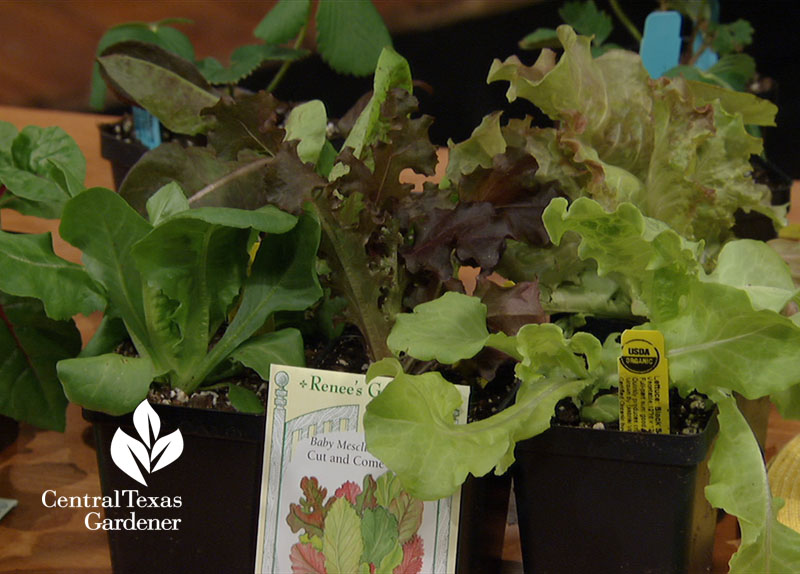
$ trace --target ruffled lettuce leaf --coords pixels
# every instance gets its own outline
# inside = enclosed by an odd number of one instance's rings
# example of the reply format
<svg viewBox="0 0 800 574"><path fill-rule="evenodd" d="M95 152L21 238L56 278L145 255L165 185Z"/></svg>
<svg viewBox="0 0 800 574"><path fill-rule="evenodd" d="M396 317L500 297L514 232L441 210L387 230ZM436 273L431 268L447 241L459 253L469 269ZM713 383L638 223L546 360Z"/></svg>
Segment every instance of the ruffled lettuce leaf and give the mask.
<svg viewBox="0 0 800 574"><path fill-rule="evenodd" d="M615 49L593 59L588 37L577 36L571 28L562 25L557 32L565 51L557 63L552 52L544 49L534 66L526 67L515 57L493 63L488 81L509 81L507 96L510 101L520 97L530 101L557 123L557 128L546 130L527 128L520 122L513 126L520 136L530 140L529 150L544 168L539 177L547 175L560 182L571 198L590 196L609 209L629 200L646 215L665 222L689 240L705 240L707 250L713 253L730 237L736 210L764 212L779 226L784 218L770 206L768 188L751 180L750 156L761 152L761 141L745 132L745 121L769 124L775 108L760 100L743 100L689 85L683 78L651 82L637 54Z"/></svg>
<svg viewBox="0 0 800 574"><path fill-rule="evenodd" d="M623 204L615 212L606 212L594 201L582 197L567 210L565 200L554 200L543 217L555 243L568 231L580 235L578 255L597 262L599 275L614 274L620 283L627 285L637 307L650 319L649 326L664 333L669 360L671 382L686 391L694 389L707 393L718 387L735 390L750 399L785 390L800 382L800 359L794 351L800 343L800 330L795 322L779 313L785 303L796 296L787 267L765 243L748 240L729 242L721 256L717 270L708 275L697 260L701 244L688 242L659 221L644 217L632 204Z"/></svg>
<svg viewBox="0 0 800 574"><path fill-rule="evenodd" d="M795 572L800 570L800 534L779 522L777 514L783 502L773 498L770 491L767 473L760 447L747 422L736 406L735 400L730 394L716 393L714 398L719 410L718 416L720 431L709 464L710 482L706 489L706 496L714 507L721 508L738 518L741 531L741 545L729 562L731 574L741 574L753 572Z"/></svg>
<svg viewBox="0 0 800 574"><path fill-rule="evenodd" d="M502 473L514 462L513 452L516 441L541 433L548 427L555 404L564 397L576 394L588 384L582 377L587 372L582 362L571 358L572 352L565 347L564 362L554 369L559 375L538 381L533 371L527 370L517 403L490 418L461 425L456 424L454 414L463 402L460 393L437 372L414 375L405 374L397 359L386 359L373 365L368 373L368 378L376 376L394 376L393 381L368 405L364 419L368 449L398 475L404 487L412 496L425 500L432 500L451 495L470 474L481 476L496 468L496 473ZM524 336L529 348L558 335L555 325L532 325L543 330Z"/></svg>

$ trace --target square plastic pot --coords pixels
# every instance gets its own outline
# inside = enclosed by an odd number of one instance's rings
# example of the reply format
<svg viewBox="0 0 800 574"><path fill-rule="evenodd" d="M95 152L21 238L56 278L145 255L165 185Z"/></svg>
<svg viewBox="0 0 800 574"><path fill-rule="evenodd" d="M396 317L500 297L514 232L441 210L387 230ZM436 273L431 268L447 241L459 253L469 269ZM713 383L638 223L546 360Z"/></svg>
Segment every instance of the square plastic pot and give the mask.
<svg viewBox="0 0 800 574"><path fill-rule="evenodd" d="M114 129L118 124L102 124L100 128L100 146L101 156L111 163L112 173L115 189L119 189L127 173L140 158L147 152L147 148L137 140L130 138L126 140L121 138L116 134Z"/></svg>
<svg viewBox="0 0 800 574"><path fill-rule="evenodd" d="M19 434L19 425L18 421L4 415L0 415L0 451L1 451L15 442Z"/></svg>
<svg viewBox="0 0 800 574"><path fill-rule="evenodd" d="M134 511L137 518L180 519L179 530L108 530L111 559L115 574L151 572L254 572L265 427L265 416L159 405L153 405L161 420L160 437L180 428L184 443L183 453L171 464L144 477L148 486L143 486L117 468L110 456L111 441L118 428L138 439L131 415L116 417L85 410L83 415L93 426L103 496L115 496L115 491L136 490L141 497L180 498L180 508L133 508L125 507L104 509L104 517L127 519Z"/></svg>
<svg viewBox="0 0 800 574"><path fill-rule="evenodd" d="M666 435L566 427L553 427L537 437L518 443L513 471L524 571L528 574L572 574L578 572L629 574L692 574L710 571L717 515L704 498L704 488L708 481L707 461L717 428L715 417L703 432L696 435Z"/></svg>
<svg viewBox="0 0 800 574"><path fill-rule="evenodd" d="M118 428L132 437L139 438L130 414L118 417L83 409L83 417L93 424L102 494L113 497L116 491L137 490L139 496L180 499L181 508L99 508L99 519L128 519L134 511L136 519L180 519L178 531L110 530L108 534L113 571L117 574L208 572L254 572L266 417L244 414L152 404L161 421L160 437L180 428L184 443L183 453L174 463L145 476L147 486L141 485L118 468L111 459L111 442ZM499 571L501 560L511 482L511 476L489 476L478 478L470 477L462 489L457 566L457 574L474 574Z"/></svg>
<svg viewBox="0 0 800 574"><path fill-rule="evenodd" d="M500 572L502 567L502 556L511 487L511 473L498 476L491 473L477 478L470 475L462 486L456 573L461 574L480 574Z"/></svg>

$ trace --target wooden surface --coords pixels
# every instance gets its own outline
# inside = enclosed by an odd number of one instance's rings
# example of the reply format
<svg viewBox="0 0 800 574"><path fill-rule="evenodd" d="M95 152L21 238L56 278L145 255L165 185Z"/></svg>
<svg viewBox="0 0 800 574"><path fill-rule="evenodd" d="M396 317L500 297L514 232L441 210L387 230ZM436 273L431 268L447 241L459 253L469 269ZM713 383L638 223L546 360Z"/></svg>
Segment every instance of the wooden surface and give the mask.
<svg viewBox="0 0 800 574"><path fill-rule="evenodd" d="M90 440L89 425L81 417L79 407L69 405L66 432L39 431L23 423L18 441L0 453L0 497L18 499L19 505L0 522L0 572L39 573L110 573L110 560L104 532L87 530L83 522L85 510L49 508L42 506L42 493L50 488L65 496L99 496L100 488L95 456ZM0 120L9 121L21 128L26 125L59 125L75 138L87 157L87 185L112 187L110 166L100 157L97 125L110 119L103 116L0 107ZM718 525L712 573L727 573L727 561L735 550L738 535L735 520L728 516ZM766 454L769 459L785 444L800 432L800 421L784 421L774 409L770 415ZM43 223L7 210L0 214L4 228L25 231L57 230L54 222ZM514 525L507 529L503 573L521 572L518 529ZM93 330L99 317L82 318L78 324L85 336ZM56 250L76 261L77 252L57 239ZM800 202L800 185L793 188L793 204ZM793 213L792 221L797 222L800 218Z"/></svg>
<svg viewBox="0 0 800 574"><path fill-rule="evenodd" d="M176 25L192 40L198 58L214 57L225 63L236 46L256 42L252 30L274 4L276 0L239 0L233 1L201 0L115 0L111 3L94 0L1 0L0 6L0 104L88 111L90 79L97 44L103 33L111 26L134 21L154 22L167 18L186 18L192 22ZM542 0L377 0L375 3L392 35L430 28L511 9ZM312 47L315 34L311 29L306 36L306 47Z"/></svg>

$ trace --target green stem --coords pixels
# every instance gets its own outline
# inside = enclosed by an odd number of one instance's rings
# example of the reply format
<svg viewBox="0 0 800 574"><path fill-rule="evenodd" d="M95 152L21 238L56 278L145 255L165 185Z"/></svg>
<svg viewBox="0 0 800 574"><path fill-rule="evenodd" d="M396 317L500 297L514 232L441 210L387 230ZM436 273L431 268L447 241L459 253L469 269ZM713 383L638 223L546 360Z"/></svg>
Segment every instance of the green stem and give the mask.
<svg viewBox="0 0 800 574"><path fill-rule="evenodd" d="M615 15L638 44L641 44L642 40L642 34L629 18L624 12L619 4L618 0L609 0L612 9Z"/></svg>
<svg viewBox="0 0 800 574"><path fill-rule="evenodd" d="M282 80L291 65L293 60L285 60L271 81L267 88L267 92L273 93ZM301 29L297 37L293 46L295 50L301 46L307 30L307 22Z"/></svg>

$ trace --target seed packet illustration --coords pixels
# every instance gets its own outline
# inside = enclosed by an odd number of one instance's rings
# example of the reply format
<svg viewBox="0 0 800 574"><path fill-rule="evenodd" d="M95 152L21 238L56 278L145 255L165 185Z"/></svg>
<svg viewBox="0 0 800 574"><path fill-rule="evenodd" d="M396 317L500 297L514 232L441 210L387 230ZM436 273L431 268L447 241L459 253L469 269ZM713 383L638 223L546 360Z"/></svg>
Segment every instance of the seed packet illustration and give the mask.
<svg viewBox="0 0 800 574"><path fill-rule="evenodd" d="M409 495L395 475L367 451L363 427L363 416L366 405L390 380L376 377L367 384L365 375L273 365L270 378L271 390L267 415L264 466L255 571L318 574L346 573L443 574L455 571L460 493L437 501L421 501ZM469 392L468 387L460 387L464 403L458 414L458 422L465 422Z"/></svg>

